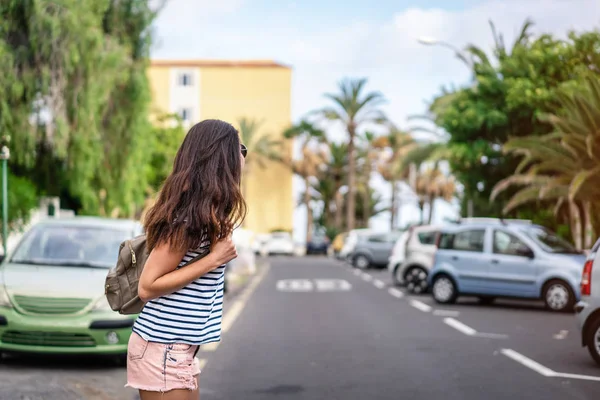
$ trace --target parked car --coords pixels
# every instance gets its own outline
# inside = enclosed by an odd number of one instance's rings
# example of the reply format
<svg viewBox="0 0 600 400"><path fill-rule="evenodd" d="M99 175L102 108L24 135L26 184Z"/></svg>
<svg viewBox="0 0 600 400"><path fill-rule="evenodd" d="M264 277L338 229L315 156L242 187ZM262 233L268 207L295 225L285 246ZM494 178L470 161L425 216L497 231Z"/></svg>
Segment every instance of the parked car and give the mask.
<svg viewBox="0 0 600 400"><path fill-rule="evenodd" d="M350 231L349 231L345 240L342 248L339 254L339 258L347 261L351 263L353 259L353 254L355 247L357 244L360 236L367 235L374 232L372 230L366 229L355 229Z"/></svg>
<svg viewBox="0 0 600 400"><path fill-rule="evenodd" d="M366 269L372 267L385 267L388 261L395 244L403 233L402 231L392 231L394 232L364 234L358 236L357 243L351 255L351 260L354 267L361 269Z"/></svg>
<svg viewBox="0 0 600 400"><path fill-rule="evenodd" d="M270 235L268 240L264 244L261 252L263 256L270 255L294 255L296 250L296 246L290 233L288 232L275 232Z"/></svg>
<svg viewBox="0 0 600 400"><path fill-rule="evenodd" d="M581 299L575 306L576 317L581 334L581 342L582 346L587 347L592 358L600 365L600 260L600 238L592 248L586 260L583 270L581 284Z"/></svg>
<svg viewBox="0 0 600 400"><path fill-rule="evenodd" d="M344 245L348 235L349 234L345 232L337 235L335 237L330 248L330 252L334 253L332 255L337 258L341 258L340 253Z"/></svg>
<svg viewBox="0 0 600 400"><path fill-rule="evenodd" d="M572 311L575 304L580 297L580 284L583 265L586 258L584 254L546 228L529 223L500 221L494 222L460 224L453 228L443 229L438 238L438 249L435 255L434 267L430 273L429 281L434 299L439 303L453 303L460 295L474 295L479 297L482 302L490 303L497 297L506 297L542 299L548 309L556 311Z"/></svg>
<svg viewBox="0 0 600 400"><path fill-rule="evenodd" d="M105 278L109 268L116 264L121 242L142 233L142 226L136 221L86 217L75 217L66 219L50 219L37 223L27 231L15 249L4 258L0 267L0 352L72 353L117 355L124 362L131 329L136 316L118 314L112 311L104 295Z"/></svg>
<svg viewBox="0 0 600 400"><path fill-rule="evenodd" d="M424 293L428 290L428 278L429 272L433 267L434 259L434 255L437 249L436 240L439 233L440 227L435 225L424 225L410 228L407 233L401 240L405 240L404 244L399 243L397 247L404 250L404 255L400 258L391 259L388 268L392 274L393 282L397 285L405 285L409 293L417 294Z"/></svg>
<svg viewBox="0 0 600 400"><path fill-rule="evenodd" d="M306 245L306 254L320 254L327 255L330 243L330 242L328 237L323 235L314 235L311 239Z"/></svg>

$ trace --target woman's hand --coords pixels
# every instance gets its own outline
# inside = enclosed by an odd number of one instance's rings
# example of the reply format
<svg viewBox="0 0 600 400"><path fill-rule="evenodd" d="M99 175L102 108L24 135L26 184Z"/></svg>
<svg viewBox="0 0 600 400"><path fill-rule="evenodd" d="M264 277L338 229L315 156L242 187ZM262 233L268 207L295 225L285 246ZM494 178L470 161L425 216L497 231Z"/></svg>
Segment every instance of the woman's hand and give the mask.
<svg viewBox="0 0 600 400"><path fill-rule="evenodd" d="M215 243L212 248L210 254L215 262L219 266L225 264L234 259L238 256L237 251L235 245L232 240L230 236Z"/></svg>

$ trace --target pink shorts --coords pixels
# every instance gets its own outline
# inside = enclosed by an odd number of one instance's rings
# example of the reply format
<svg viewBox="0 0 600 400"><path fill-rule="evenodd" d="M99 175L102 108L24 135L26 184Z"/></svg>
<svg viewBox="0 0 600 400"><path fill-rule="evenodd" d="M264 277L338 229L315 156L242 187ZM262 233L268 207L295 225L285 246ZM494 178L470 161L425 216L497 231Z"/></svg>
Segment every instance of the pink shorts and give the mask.
<svg viewBox="0 0 600 400"><path fill-rule="evenodd" d="M125 386L141 390L150 391L165 392L176 389L196 390L198 387L196 379L200 372L199 362L195 355L199 346L186 344L166 344L146 341L134 331L130 337L128 344L127 377L127 382Z"/></svg>

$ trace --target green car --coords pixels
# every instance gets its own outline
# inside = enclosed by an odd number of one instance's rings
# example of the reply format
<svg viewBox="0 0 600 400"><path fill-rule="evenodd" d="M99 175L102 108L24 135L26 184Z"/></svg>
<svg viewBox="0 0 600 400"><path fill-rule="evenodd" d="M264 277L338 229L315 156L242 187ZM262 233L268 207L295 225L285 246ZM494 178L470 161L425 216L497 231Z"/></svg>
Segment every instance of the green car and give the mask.
<svg viewBox="0 0 600 400"><path fill-rule="evenodd" d="M116 264L120 243L124 240L141 234L143 230L141 224L135 221L92 217L74 217L69 219L52 218L39 223L28 230L14 250L5 257L0 265L0 352L56 353L117 355L121 358L125 355L132 326L136 316L124 316L112 311L104 295L104 284L107 271Z"/></svg>

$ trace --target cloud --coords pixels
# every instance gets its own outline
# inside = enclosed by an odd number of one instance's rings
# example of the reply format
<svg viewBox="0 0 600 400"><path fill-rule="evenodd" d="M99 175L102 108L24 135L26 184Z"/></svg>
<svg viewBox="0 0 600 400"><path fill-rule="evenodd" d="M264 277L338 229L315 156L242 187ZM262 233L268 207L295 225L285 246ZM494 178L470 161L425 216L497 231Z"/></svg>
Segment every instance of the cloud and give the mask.
<svg viewBox="0 0 600 400"><path fill-rule="evenodd" d="M274 59L293 66L293 90L292 107L293 119L297 120L307 112L328 104L322 93L336 91L337 82L344 77L369 77L368 89L382 91L388 100L385 110L394 122L403 128L408 125L407 116L425 111L427 102L440 92L441 86L465 84L470 72L454 55L450 49L439 46L423 46L416 39L421 36L433 37L461 48L472 43L489 51L493 43L489 20L493 20L497 30L503 34L507 45L512 44L526 18L534 19L534 33L550 33L564 37L568 30L590 30L600 24L600 2L596 0L492 0L474 3L461 10L415 7L399 10L383 20L368 17L347 21L338 17L338 12L323 5L311 11L323 16L330 12L331 24L312 27L310 17L298 17L295 8L309 7L298 1L294 7L278 11L278 18L266 17L250 3L245 4L240 0L223 0L219 3L205 0L171 0L157 21L156 31L161 43L153 52L157 57L188 58L249 58ZM341 138L343 133L334 129L333 134Z"/></svg>

